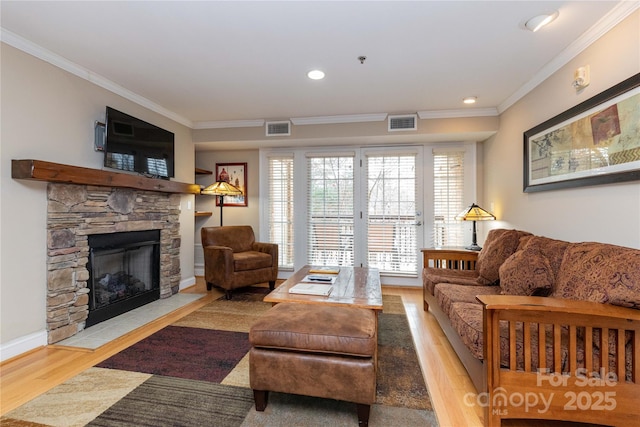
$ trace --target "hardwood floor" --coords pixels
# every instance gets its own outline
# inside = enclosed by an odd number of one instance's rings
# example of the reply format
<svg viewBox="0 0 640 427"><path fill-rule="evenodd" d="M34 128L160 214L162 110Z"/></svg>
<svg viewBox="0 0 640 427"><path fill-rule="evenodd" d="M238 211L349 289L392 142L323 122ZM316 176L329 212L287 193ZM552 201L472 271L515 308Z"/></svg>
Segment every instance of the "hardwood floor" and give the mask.
<svg viewBox="0 0 640 427"><path fill-rule="evenodd" d="M6 413L151 334L222 295L217 289L207 292L203 279L198 277L196 285L181 292L205 294L202 298L95 350L87 350L53 345L38 349L0 364L0 416ZM476 392L465 371L436 321L430 313L423 311L422 290L414 288L383 287L383 294L398 295L402 297L427 386L441 427L474 426L482 426L482 412L479 407L468 407L463 404L465 394Z"/></svg>

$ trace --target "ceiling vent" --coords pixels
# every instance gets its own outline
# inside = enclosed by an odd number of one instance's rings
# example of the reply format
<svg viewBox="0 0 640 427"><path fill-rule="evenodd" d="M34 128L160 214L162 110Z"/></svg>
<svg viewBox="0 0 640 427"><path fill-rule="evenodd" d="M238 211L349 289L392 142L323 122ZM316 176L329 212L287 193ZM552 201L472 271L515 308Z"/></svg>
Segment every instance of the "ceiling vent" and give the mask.
<svg viewBox="0 0 640 427"><path fill-rule="evenodd" d="M266 122L265 127L266 125L266 136L291 136L291 125L290 121L275 121L273 122Z"/></svg>
<svg viewBox="0 0 640 427"><path fill-rule="evenodd" d="M388 116L388 132L397 131L413 131L417 130L417 114L411 114L409 115L402 115Z"/></svg>

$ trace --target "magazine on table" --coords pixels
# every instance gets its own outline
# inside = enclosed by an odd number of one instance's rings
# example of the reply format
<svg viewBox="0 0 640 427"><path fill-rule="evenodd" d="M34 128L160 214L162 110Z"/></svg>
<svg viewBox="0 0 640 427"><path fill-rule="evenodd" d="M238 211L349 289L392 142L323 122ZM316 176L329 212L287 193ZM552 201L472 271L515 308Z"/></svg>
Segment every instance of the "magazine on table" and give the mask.
<svg viewBox="0 0 640 427"><path fill-rule="evenodd" d="M311 283L302 283L302 282L293 286L289 289L289 293L310 295L327 296L331 293L333 287L331 284Z"/></svg>
<svg viewBox="0 0 640 427"><path fill-rule="evenodd" d="M335 275L339 274L340 270L338 267L311 267L308 272L310 274L331 274Z"/></svg>

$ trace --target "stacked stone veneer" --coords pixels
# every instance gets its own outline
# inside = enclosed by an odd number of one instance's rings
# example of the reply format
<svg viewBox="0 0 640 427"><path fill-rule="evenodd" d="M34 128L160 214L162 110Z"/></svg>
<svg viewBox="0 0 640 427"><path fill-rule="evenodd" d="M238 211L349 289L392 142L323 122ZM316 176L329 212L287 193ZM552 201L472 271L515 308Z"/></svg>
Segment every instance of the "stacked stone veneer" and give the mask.
<svg viewBox="0 0 640 427"><path fill-rule="evenodd" d="M178 292L180 280L180 252L179 213L180 195L158 192L95 186L49 183L47 191L48 203L47 226L47 319L48 341L51 344L72 336L84 329L88 314L89 290L88 285L89 273L87 266L89 255L88 236L94 234L149 230L160 230L160 298L166 298Z"/></svg>

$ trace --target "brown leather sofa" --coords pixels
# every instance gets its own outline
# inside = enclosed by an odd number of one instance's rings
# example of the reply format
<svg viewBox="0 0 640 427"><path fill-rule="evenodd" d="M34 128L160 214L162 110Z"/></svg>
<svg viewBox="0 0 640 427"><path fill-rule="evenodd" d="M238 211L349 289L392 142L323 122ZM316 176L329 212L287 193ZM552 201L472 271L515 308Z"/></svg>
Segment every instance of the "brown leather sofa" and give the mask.
<svg viewBox="0 0 640 427"><path fill-rule="evenodd" d="M222 288L226 291L226 298L231 299L233 290L241 287L268 282L270 289L274 289L278 271L278 244L256 242L254 232L251 226L222 226L220 227L202 227L201 232L201 239L204 253L205 277L208 291L214 286Z"/></svg>

